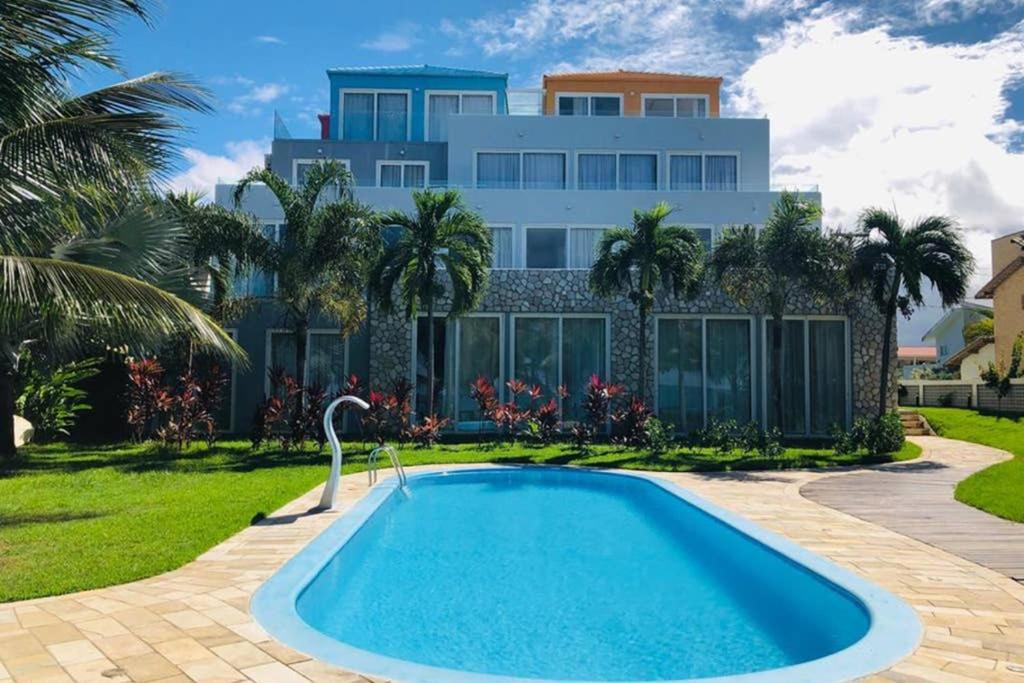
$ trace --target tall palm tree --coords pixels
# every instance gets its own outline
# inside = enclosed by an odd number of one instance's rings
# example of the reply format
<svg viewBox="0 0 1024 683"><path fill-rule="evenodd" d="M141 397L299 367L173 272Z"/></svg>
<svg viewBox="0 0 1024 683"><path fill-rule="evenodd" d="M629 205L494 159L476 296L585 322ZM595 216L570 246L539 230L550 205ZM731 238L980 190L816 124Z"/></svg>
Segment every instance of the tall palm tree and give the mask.
<svg viewBox="0 0 1024 683"><path fill-rule="evenodd" d="M435 372L435 339L434 322L435 306L450 287L447 319L452 320L476 308L484 295L492 256L492 234L480 216L465 207L457 190L433 191L413 191L415 215L392 210L382 217L383 224L401 229L399 236L386 250L374 268L371 278L371 293L381 311L386 313L393 310L396 285L407 316L414 324L420 307L426 308L428 327L427 416L434 416Z"/></svg>
<svg viewBox="0 0 1024 683"><path fill-rule="evenodd" d="M683 226L663 224L672 211L667 203L661 202L648 211L635 210L631 227L616 227L605 232L597 247L597 257L588 274L588 286L596 295L607 298L625 293L639 311L639 359L640 363L638 393L643 397L648 395L646 379L647 361L646 355L647 321L654 302L655 290L659 285L677 297L688 300L697 297L703 280L705 257L703 244L695 232Z"/></svg>
<svg viewBox="0 0 1024 683"><path fill-rule="evenodd" d="M6 0L0 4L0 457L15 453L13 432L14 386L19 356L28 343L45 346L51 358L69 355L94 344L151 349L169 335L185 334L201 345L240 359L245 355L215 323L195 307L156 286L151 247L138 252L125 239L147 229L137 223L121 225L121 239L90 234L83 221L68 218L66 198L94 185L109 193L131 191L170 170L175 155L174 136L183 127L171 113L177 110L208 112L208 93L184 76L158 72L81 94L73 94L69 80L84 67L119 68L105 35L127 14L147 20L149 3L142 0Z"/></svg>
<svg viewBox="0 0 1024 683"><path fill-rule="evenodd" d="M931 216L923 218L906 227L894 212L871 207L861 213L850 277L854 283L866 282L870 284L874 301L885 318L878 412L879 418L886 413L888 405L891 342L897 311L907 316L924 303L922 284L926 279L937 292L943 307L950 307L963 301L974 269L974 259L964 242L956 220L946 216Z"/></svg>
<svg viewBox="0 0 1024 683"><path fill-rule="evenodd" d="M344 336L354 332L364 320L366 311L365 292L368 273L380 252L381 244L380 224L374 211L351 198L351 174L338 162L330 160L315 164L306 174L304 183L297 188L269 169L253 169L236 186L234 197L236 207L240 207L245 196L253 184L263 183L276 198L283 210L285 226L281 238L256 236L257 244L249 246L248 258L263 271L277 274L273 299L283 310L283 325L291 329L295 338L295 358L297 379L302 387L306 386L307 334L313 317L319 313L337 322ZM236 215L239 224L230 231L252 240L252 231L246 226L250 218ZM218 212L212 217L218 221L226 217ZM330 198L336 192L337 200Z"/></svg>
<svg viewBox="0 0 1024 683"><path fill-rule="evenodd" d="M796 194L784 192L776 202L768 219L760 231L751 226L727 228L721 236L710 259L710 268L714 280L728 296L740 305L762 311L771 317L772 347L772 362L776 371L772 374L772 391L773 419L776 427L783 429L784 401L782 363L783 319L789 305L798 294L807 294L820 301L828 301L844 290L840 280L843 273L841 258L845 252L839 240L826 237L817 228L816 222L821 218L821 209L817 203L801 200Z"/></svg>

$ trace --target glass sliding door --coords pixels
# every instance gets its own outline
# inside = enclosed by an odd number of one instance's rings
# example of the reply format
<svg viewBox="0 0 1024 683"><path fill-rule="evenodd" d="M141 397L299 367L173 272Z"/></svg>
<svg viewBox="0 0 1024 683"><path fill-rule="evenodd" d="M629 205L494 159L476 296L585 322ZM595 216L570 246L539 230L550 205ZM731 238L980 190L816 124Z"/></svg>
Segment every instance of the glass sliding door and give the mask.
<svg viewBox="0 0 1024 683"><path fill-rule="evenodd" d="M617 181L617 158L615 154L579 154L577 158L577 188L583 190L615 190Z"/></svg>
<svg viewBox="0 0 1024 683"><path fill-rule="evenodd" d="M516 316L514 320L514 332L513 377L524 382L529 386L539 385L545 402L553 397L560 402L565 420L576 420L582 417L581 408L584 390L592 375L596 374L607 381L608 340L606 332L607 320L603 317L540 317ZM562 384L569 391L569 397L562 402L558 397L558 388Z"/></svg>
<svg viewBox="0 0 1024 683"><path fill-rule="evenodd" d="M553 395L559 384L559 319L552 317L516 317L515 321L514 340L514 378L522 381L529 385L539 385L545 396Z"/></svg>
<svg viewBox="0 0 1024 683"><path fill-rule="evenodd" d="M520 185L520 154L516 152L510 153L500 152L494 153L477 153L477 174L476 183L478 188L497 189L517 189Z"/></svg>
<svg viewBox="0 0 1024 683"><path fill-rule="evenodd" d="M767 399L767 425L780 428L785 434L803 434L806 430L805 359L805 340L804 320L784 320L779 335L774 321L769 320L766 324L766 350L767 384L765 392ZM774 405L775 398L774 389L776 379L781 371L782 383L782 425L777 424L777 411ZM781 344L781 370L776 367L775 350Z"/></svg>
<svg viewBox="0 0 1024 683"><path fill-rule="evenodd" d="M600 318L563 318L562 323L562 383L568 390L569 396L563 403L563 417L567 420L579 420L583 417L581 408L584 389L593 375L597 375L607 382L605 359L607 355L605 335L606 321Z"/></svg>
<svg viewBox="0 0 1024 683"><path fill-rule="evenodd" d="M501 370L501 322L498 316L470 316L461 318L457 323L459 340L458 347L456 390L456 421L461 422L477 422L485 419L479 412L476 402L470 397L470 385L479 377L485 377L497 388L500 397L504 379Z"/></svg>
<svg viewBox="0 0 1024 683"><path fill-rule="evenodd" d="M307 385L312 386L317 385L326 392L329 398L339 394L344 384L346 376L346 368L345 351L346 343L339 331L321 332L309 332L309 341L307 349Z"/></svg>
<svg viewBox="0 0 1024 683"><path fill-rule="evenodd" d="M408 139L408 96L403 93L378 93L377 108L377 134L376 139L382 141L404 141Z"/></svg>
<svg viewBox="0 0 1024 683"><path fill-rule="evenodd" d="M619 159L619 181L618 188L622 190L657 190L657 154L620 154Z"/></svg>
<svg viewBox="0 0 1024 683"><path fill-rule="evenodd" d="M829 320L809 320L808 324L809 370L811 418L810 432L814 434L824 434L829 432L833 425L846 425L846 380L845 325L843 321Z"/></svg>
<svg viewBox="0 0 1024 683"><path fill-rule="evenodd" d="M451 347L452 340L448 334L447 320L442 316L435 316L434 321L435 342L434 371L434 412L439 415L447 414L446 401L446 370L449 366L447 360L451 357L453 349ZM414 409L420 418L427 416L428 396L428 364L429 354L428 317L422 316L417 318L415 364L415 400Z"/></svg>
<svg viewBox="0 0 1024 683"><path fill-rule="evenodd" d="M659 418L679 431L688 432L703 426L704 406L702 320L695 319L659 319L657 330L658 348L656 373Z"/></svg>
<svg viewBox="0 0 1024 683"><path fill-rule="evenodd" d="M428 109L429 119L428 128L428 140L438 142L448 141L449 114L458 114L460 110L460 100L457 94L450 95L433 94L429 95Z"/></svg>
<svg viewBox="0 0 1024 683"><path fill-rule="evenodd" d="M720 421L734 420L741 426L751 421L751 325L749 320L725 319L710 319L706 319L706 383L707 418Z"/></svg>
<svg viewBox="0 0 1024 683"><path fill-rule="evenodd" d="M525 152L523 156L523 187L527 189L565 189L566 170L565 153L547 153Z"/></svg>
<svg viewBox="0 0 1024 683"><path fill-rule="evenodd" d="M374 93L343 93L343 102L342 137L346 140L358 140L367 141L373 139L374 127L374 111L375 97Z"/></svg>

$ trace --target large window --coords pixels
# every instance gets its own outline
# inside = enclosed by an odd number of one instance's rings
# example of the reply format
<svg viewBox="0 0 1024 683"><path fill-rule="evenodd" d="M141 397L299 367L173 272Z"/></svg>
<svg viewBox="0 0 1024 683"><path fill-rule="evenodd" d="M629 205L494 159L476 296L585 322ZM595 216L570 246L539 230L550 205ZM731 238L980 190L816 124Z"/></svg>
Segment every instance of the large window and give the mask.
<svg viewBox="0 0 1024 683"><path fill-rule="evenodd" d="M657 405L660 418L674 425L678 431L689 431L706 425L709 420L725 421L735 420L739 427L752 420L752 323L749 318L685 317L662 317L657 319Z"/></svg>
<svg viewBox="0 0 1024 683"><path fill-rule="evenodd" d="M585 388L591 376L596 374L607 380L608 368L607 319L602 316L575 316L547 317L523 315L513 317L514 330L513 339L514 347L512 376L530 385L539 385L545 401L552 397L560 401L564 420L577 420L582 418L581 404ZM569 397L563 400L558 397L558 386L565 386Z"/></svg>
<svg viewBox="0 0 1024 683"><path fill-rule="evenodd" d="M669 189L685 191L738 191L739 157L735 154L717 153L713 154L696 152L691 153L674 153L669 155Z"/></svg>
<svg viewBox="0 0 1024 683"><path fill-rule="evenodd" d="M448 141L449 116L453 114L495 114L495 97L493 93L471 92L444 92L440 93L428 93L427 116L427 141Z"/></svg>
<svg viewBox="0 0 1024 683"><path fill-rule="evenodd" d="M526 227L525 232L525 241L526 253L525 264L526 268L539 269L561 269L566 268L566 243L567 229L563 227Z"/></svg>
<svg viewBox="0 0 1024 683"><path fill-rule="evenodd" d="M492 259L492 267L498 269L508 269L513 268L515 264L514 257L514 231L512 226L491 226L493 244Z"/></svg>
<svg viewBox="0 0 1024 683"><path fill-rule="evenodd" d="M559 116L620 116L622 111L622 99L621 95L589 94L558 94L557 99L557 111Z"/></svg>
<svg viewBox="0 0 1024 683"><path fill-rule="evenodd" d="M238 269L235 275L233 285L233 289L235 297L256 297L260 298L273 296L276 288L276 279L274 273L258 270L251 267ZM279 222L263 222L260 229L264 238L278 242L284 235L285 225Z"/></svg>
<svg viewBox="0 0 1024 683"><path fill-rule="evenodd" d="M566 185L566 152L557 152L528 151L526 152L478 152L476 156L476 184L477 188L498 189L564 189Z"/></svg>
<svg viewBox="0 0 1024 683"><path fill-rule="evenodd" d="M370 91L342 91L342 139L357 141L361 140L406 141L409 136L409 92Z"/></svg>
<svg viewBox="0 0 1024 683"><path fill-rule="evenodd" d="M300 186L304 185L307 173L314 165L328 161L328 159L322 158L320 159L294 159L292 165L292 181L295 186ZM345 159L331 159L335 162L339 164L344 168L349 170L351 169L349 160Z"/></svg>
<svg viewBox="0 0 1024 683"><path fill-rule="evenodd" d="M378 186L384 187L422 188L426 186L429 170L428 162L422 161L378 161Z"/></svg>
<svg viewBox="0 0 1024 683"><path fill-rule="evenodd" d="M827 434L834 425L845 426L847 411L847 379L846 322L841 319L785 319L779 329L772 320L765 321L766 386L767 424L779 427L774 386L777 375L782 374L782 430L788 434Z"/></svg>
<svg viewBox="0 0 1024 683"><path fill-rule="evenodd" d="M338 330L317 329L307 332L306 378L308 386L318 386L331 396L335 395L343 388L347 372L347 342ZM268 333L268 353L266 361L266 369L282 368L286 373L297 379L295 359L295 334L291 331L275 330ZM265 386L268 396L270 391L269 372Z"/></svg>
<svg viewBox="0 0 1024 683"><path fill-rule="evenodd" d="M662 95L643 95L644 115L648 117L669 117L692 118L707 118L708 102L707 96L699 95Z"/></svg>
<svg viewBox="0 0 1024 683"><path fill-rule="evenodd" d="M631 152L612 153L606 152L577 154L577 188L585 190L656 190L658 185L658 157L657 153Z"/></svg>

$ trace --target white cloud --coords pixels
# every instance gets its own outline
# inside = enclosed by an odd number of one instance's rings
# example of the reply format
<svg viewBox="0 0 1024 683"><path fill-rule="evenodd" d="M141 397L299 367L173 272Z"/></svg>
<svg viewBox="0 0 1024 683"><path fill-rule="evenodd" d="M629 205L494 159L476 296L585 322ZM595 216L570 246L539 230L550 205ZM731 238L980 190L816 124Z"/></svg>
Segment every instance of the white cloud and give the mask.
<svg viewBox="0 0 1024 683"><path fill-rule="evenodd" d="M408 50L420 42L419 34L421 28L415 23L404 23L392 29L380 33L375 37L361 44L362 48L383 52L400 52Z"/></svg>
<svg viewBox="0 0 1024 683"><path fill-rule="evenodd" d="M286 44L284 40L276 36L272 35L259 35L254 37L254 41L259 43L277 45L282 45Z"/></svg>
<svg viewBox="0 0 1024 683"><path fill-rule="evenodd" d="M211 154L195 148L186 148L182 153L189 165L187 169L171 178L168 183L173 190L180 191L188 189L204 192L211 196L216 184L235 182L251 169L264 166L264 155L270 151L270 140L244 140L225 143L226 155Z"/></svg>
<svg viewBox="0 0 1024 683"><path fill-rule="evenodd" d="M272 83L252 84L248 91L234 98L227 104L226 108L233 113L253 115L262 113L258 105L271 103L290 91L290 85L270 82Z"/></svg>
<svg viewBox="0 0 1024 683"><path fill-rule="evenodd" d="M1006 12L1017 8L1024 7L1024 0L918 0L915 9L915 16L927 24L937 24L954 22L969 18L980 13L993 12Z"/></svg>

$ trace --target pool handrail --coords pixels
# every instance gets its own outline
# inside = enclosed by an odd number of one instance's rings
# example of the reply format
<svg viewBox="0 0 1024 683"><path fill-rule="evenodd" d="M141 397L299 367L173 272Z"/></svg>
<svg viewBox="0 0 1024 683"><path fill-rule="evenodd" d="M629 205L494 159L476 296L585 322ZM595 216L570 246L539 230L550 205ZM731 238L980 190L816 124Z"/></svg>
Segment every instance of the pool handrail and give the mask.
<svg viewBox="0 0 1024 683"><path fill-rule="evenodd" d="M372 450L368 460L368 469L369 485L372 486L377 482L378 458L381 451L385 452L389 457L391 464L397 475L400 487L405 489L406 485L406 476L402 465L396 451L392 446L386 445L382 445Z"/></svg>
<svg viewBox="0 0 1024 683"><path fill-rule="evenodd" d="M326 482L320 502L318 507L327 510L334 509L336 502L342 464L342 448L333 425L333 414L335 410L341 403L348 402L364 410L369 409L369 404L361 398L351 395L344 395L334 400L325 411L323 421L324 430L331 447L332 455L330 474Z"/></svg>

